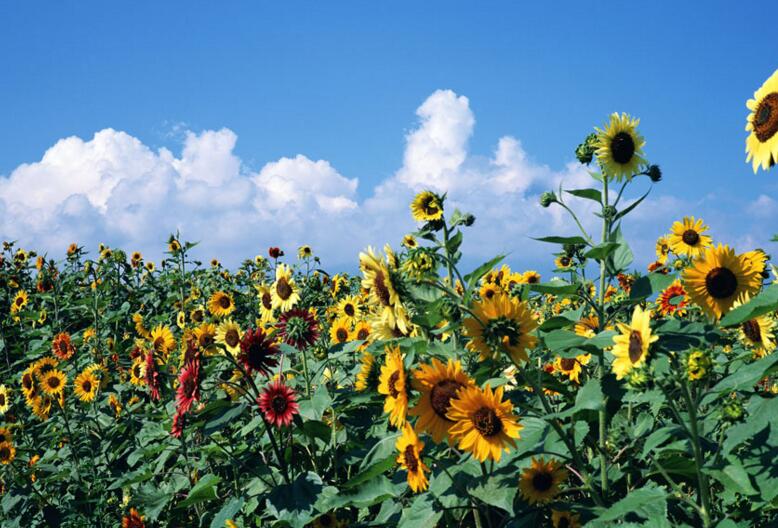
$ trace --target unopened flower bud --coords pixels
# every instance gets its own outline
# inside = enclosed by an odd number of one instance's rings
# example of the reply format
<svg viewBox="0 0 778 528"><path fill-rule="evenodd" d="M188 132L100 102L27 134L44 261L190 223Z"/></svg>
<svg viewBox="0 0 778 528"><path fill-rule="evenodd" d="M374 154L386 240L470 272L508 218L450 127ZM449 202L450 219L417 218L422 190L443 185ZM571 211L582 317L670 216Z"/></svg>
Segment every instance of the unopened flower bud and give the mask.
<svg viewBox="0 0 778 528"><path fill-rule="evenodd" d="M547 208L553 203L557 202L557 198L553 192L547 191L542 194L540 198L540 203L542 207Z"/></svg>

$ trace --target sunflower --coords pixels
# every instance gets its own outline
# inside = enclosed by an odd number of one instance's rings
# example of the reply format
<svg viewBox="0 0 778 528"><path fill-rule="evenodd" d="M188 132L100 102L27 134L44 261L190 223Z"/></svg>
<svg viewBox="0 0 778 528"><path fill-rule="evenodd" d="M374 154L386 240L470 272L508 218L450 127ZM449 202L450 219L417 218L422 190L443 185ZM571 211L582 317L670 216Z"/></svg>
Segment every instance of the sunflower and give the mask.
<svg viewBox="0 0 778 528"><path fill-rule="evenodd" d="M686 255L692 258L698 257L703 253L705 249L711 246L711 236L701 234L707 231L710 228L704 224L702 219L696 219L693 217L683 217L682 221L677 221L673 223L669 240L670 247L673 252L679 255Z"/></svg>
<svg viewBox="0 0 778 528"><path fill-rule="evenodd" d="M665 316L674 315L683 316L686 312L686 308L688 304L687 293L680 281L677 279L658 295L656 303L659 313Z"/></svg>
<svg viewBox="0 0 778 528"><path fill-rule="evenodd" d="M387 350L385 364L381 367L379 381L378 392L385 395L384 412L390 414L389 420L392 425L399 428L405 423L408 406L408 397L406 387L406 376L403 362L403 358L398 347L391 350Z"/></svg>
<svg viewBox="0 0 778 528"><path fill-rule="evenodd" d="M380 374L379 369L376 368L375 358L371 352L363 351L360 360L360 371L357 373L355 385L355 391L362 392L369 388L376 388L378 384Z"/></svg>
<svg viewBox="0 0 778 528"><path fill-rule="evenodd" d="M656 240L655 250L657 258L657 261L663 263L661 264L666 264L671 250L670 241L670 236L661 236Z"/></svg>
<svg viewBox="0 0 778 528"><path fill-rule="evenodd" d="M752 160L754 174L761 165L762 170L767 170L778 162L778 70L776 70L754 94L754 98L747 101L746 106L751 112L747 119L746 131L751 132L746 140L747 163Z"/></svg>
<svg viewBox="0 0 778 528"><path fill-rule="evenodd" d="M544 503L551 501L560 491L559 487L561 483L567 479L567 471L563 469L560 463L553 460L545 461L542 457L538 458L532 457L531 466L523 471L520 478L519 487L521 495L529 504Z"/></svg>
<svg viewBox="0 0 778 528"><path fill-rule="evenodd" d="M415 196L410 206L413 219L418 222L426 222L440 220L443 215L443 208L442 199L437 195L430 191L422 191Z"/></svg>
<svg viewBox="0 0 778 528"><path fill-rule="evenodd" d="M181 311L179 311L177 315L176 321L176 325L181 329L185 328L186 324L186 316L185 312Z"/></svg>
<svg viewBox="0 0 778 528"><path fill-rule="evenodd" d="M118 418L122 411L123 407L119 399L115 394L111 394L108 401L109 405L114 413L115 417Z"/></svg>
<svg viewBox="0 0 778 528"><path fill-rule="evenodd" d="M567 270L574 266L573 260L569 256L565 255L561 255L556 258L554 262L557 269L562 270Z"/></svg>
<svg viewBox="0 0 778 528"><path fill-rule="evenodd" d="M621 181L623 177L631 179L646 162L642 155L642 149L645 144L645 140L638 132L639 119L631 118L627 113L613 113L608 124L601 130L597 128L596 156L606 176Z"/></svg>
<svg viewBox="0 0 778 528"><path fill-rule="evenodd" d="M0 415L5 414L10 407L10 403L9 390L4 384L0 384Z"/></svg>
<svg viewBox="0 0 778 528"><path fill-rule="evenodd" d="M599 319L597 315L592 315L581 318L574 326L574 332L578 335L584 337L591 338L595 336L599 330Z"/></svg>
<svg viewBox="0 0 778 528"><path fill-rule="evenodd" d="M699 306L709 316L717 319L730 310L734 303L743 293L750 294L756 293L761 288L761 277L758 271L751 266L749 261L738 255L729 247L719 244L718 247L712 247L705 250L704 254L682 273L683 285L692 301Z"/></svg>
<svg viewBox="0 0 778 528"><path fill-rule="evenodd" d="M398 327L402 333L407 333L410 325L405 311L400 301L399 295L395 286L394 279L390 271L390 266L395 259L393 254L389 251L385 261L370 248L359 254L360 268L363 273L362 287L368 291L371 304L378 308L378 316L390 327Z"/></svg>
<svg viewBox="0 0 778 528"><path fill-rule="evenodd" d="M189 317L192 322L196 324L199 324L203 322L205 318L205 309L201 306L197 306L191 310L190 309Z"/></svg>
<svg viewBox="0 0 778 528"><path fill-rule="evenodd" d="M315 315L315 311L298 308L294 308L281 314L276 327L278 331L278 335L285 343L295 347L299 350L303 349L314 344L321 334L319 328Z"/></svg>
<svg viewBox="0 0 778 528"><path fill-rule="evenodd" d="M428 480L425 473L431 471L422 461L420 455L424 447L424 443L419 440L413 428L410 423L405 423L402 429L402 434L398 439L395 445L400 454L396 460L401 467L407 471L407 482L412 491L417 492L426 490L428 486Z"/></svg>
<svg viewBox="0 0 778 528"><path fill-rule="evenodd" d="M473 381L463 371L460 362L449 359L447 365L435 358L432 359L431 365L423 364L417 369L413 371L413 387L422 394L417 403L410 411L410 415L419 417L416 426L419 430L428 432L436 443L440 443L448 434L450 427L455 423L446 416L450 409L450 402L459 389L474 385Z"/></svg>
<svg viewBox="0 0 778 528"><path fill-rule="evenodd" d="M313 255L312 248L308 245L303 245L298 248L298 258L301 259L307 259L312 257Z"/></svg>
<svg viewBox="0 0 778 528"><path fill-rule="evenodd" d="M151 273L152 272L155 270L155 266L154 262L150 261L148 262L146 262L145 267L147 271Z"/></svg>
<svg viewBox="0 0 778 528"><path fill-rule="evenodd" d="M109 374L107 369L102 365L98 363L93 363L86 367L84 371L92 374L96 377L99 383L99 388L103 389L106 388L109 380Z"/></svg>
<svg viewBox="0 0 778 528"><path fill-rule="evenodd" d="M151 332L149 337L155 352L161 358L166 361L167 358L170 351L174 349L177 344L170 328L164 325L157 325Z"/></svg>
<svg viewBox="0 0 778 528"><path fill-rule="evenodd" d="M274 356L278 353L278 347L272 337L267 335L264 330L260 328L247 330L241 339L240 346L241 351L237 357L249 374L257 372L269 377L271 368L277 365L277 361Z"/></svg>
<svg viewBox="0 0 778 528"><path fill-rule="evenodd" d="M264 416L267 421L277 427L288 426L292 423L294 415L299 414L299 407L296 400L296 392L279 380L275 380L265 387L260 395L257 399L257 403Z"/></svg>
<svg viewBox="0 0 778 528"><path fill-rule="evenodd" d="M27 305L29 296L25 290L19 290L14 296L11 306L11 313L16 313L20 311Z"/></svg>
<svg viewBox="0 0 778 528"><path fill-rule="evenodd" d="M133 323L137 334L142 337L148 339L151 335L149 330L144 326L144 320L143 316L139 313L134 313L132 316Z"/></svg>
<svg viewBox="0 0 778 528"><path fill-rule="evenodd" d="M448 431L453 440L458 442L459 449L467 450L477 459L482 462L488 458L499 462L503 450L508 452L508 445L515 447L514 439L520 438L519 432L522 428L513 412L513 406L510 400L503 401L503 387L498 387L494 392L488 384L483 390L473 385L458 390L454 398L450 400L450 408L447 414L448 419L455 422Z"/></svg>
<svg viewBox="0 0 778 528"><path fill-rule="evenodd" d="M490 282L486 282L479 288L479 298L486 300L492 299L496 295L500 293L504 293L500 285Z"/></svg>
<svg viewBox="0 0 778 528"><path fill-rule="evenodd" d="M416 239L413 235L409 234L407 234L403 237L402 244L403 246L409 249L413 249L417 247L418 247L418 243Z"/></svg>
<svg viewBox="0 0 778 528"><path fill-rule="evenodd" d="M484 300L473 305L473 314L477 317L464 319L465 334L471 338L467 346L470 350L479 352L481 360L497 357L501 352L508 353L515 362L526 361L527 357L526 349L534 347L537 341L536 337L530 334L537 328L537 323L533 317L531 311L525 303L501 293L488 300Z"/></svg>
<svg viewBox="0 0 778 528"><path fill-rule="evenodd" d="M218 350L215 345L217 329L216 325L212 323L203 323L194 329L193 333L198 345L206 355L212 355L218 352Z"/></svg>
<svg viewBox="0 0 778 528"><path fill-rule="evenodd" d="M359 320L355 325L350 339L352 340L365 341L369 339L371 334L371 326L368 321L363 320Z"/></svg>
<svg viewBox="0 0 778 528"><path fill-rule="evenodd" d="M53 395L57 395L63 392L67 381L67 377L62 371L55 369L51 369L40 376L41 387L46 394Z"/></svg>
<svg viewBox="0 0 778 528"><path fill-rule="evenodd" d="M131 384L137 386L141 386L145 385L145 364L144 357L141 355L134 359L130 369L130 380Z"/></svg>
<svg viewBox="0 0 778 528"><path fill-rule="evenodd" d="M40 420L44 421L48 419L51 411L52 403L52 397L45 395L41 395L43 396L32 398L31 405L32 411Z"/></svg>
<svg viewBox="0 0 778 528"><path fill-rule="evenodd" d="M572 358L556 357L553 365L555 371L567 376L567 378L576 383L580 383L579 378L583 366L588 364L591 358L591 354L583 354Z"/></svg>
<svg viewBox="0 0 778 528"><path fill-rule="evenodd" d="M713 363L709 355L701 350L693 350L688 356L686 364L687 375L689 380L693 381L701 379L708 373L713 365Z"/></svg>
<svg viewBox="0 0 778 528"><path fill-rule="evenodd" d="M224 317L230 315L235 309L235 304L232 295L220 290L212 294L207 304L210 313L216 317Z"/></svg>
<svg viewBox="0 0 778 528"><path fill-rule="evenodd" d="M11 463L15 458L16 452L15 448L11 442L0 442L0 464L7 465Z"/></svg>
<svg viewBox="0 0 778 528"><path fill-rule="evenodd" d="M536 271L531 270L527 271L522 274L523 283L528 284L535 284L540 283L541 279L541 275Z"/></svg>
<svg viewBox="0 0 778 528"><path fill-rule="evenodd" d="M581 527L579 514L575 514L571 512L554 510L552 508L551 513L552 517L551 518L553 528L579 528Z"/></svg>
<svg viewBox="0 0 778 528"><path fill-rule="evenodd" d="M351 325L347 319L342 317L337 319L332 323L329 334L330 334L330 340L332 344L340 344L349 341L351 334L350 329Z"/></svg>
<svg viewBox="0 0 778 528"><path fill-rule="evenodd" d="M272 307L285 311L291 310L299 301L300 297L296 283L293 277L293 273L291 268L284 264L279 264L276 270L276 279L271 288L272 300Z"/></svg>
<svg viewBox="0 0 778 528"><path fill-rule="evenodd" d="M20 380L23 394L26 396L34 392L36 388L35 383L35 371L33 364L23 371L23 372Z"/></svg>
<svg viewBox="0 0 778 528"><path fill-rule="evenodd" d="M337 317L345 319L349 324L353 324L361 317L362 313L361 309L359 307L357 299L355 296L347 296L338 302L335 309Z"/></svg>
<svg viewBox="0 0 778 528"><path fill-rule="evenodd" d="M53 369L59 364L58 360L50 356L44 356L36 361L32 366L35 373L39 378L44 374Z"/></svg>
<svg viewBox="0 0 778 528"><path fill-rule="evenodd" d="M10 429L6 427L0 427L0 443L7 442L12 442L13 437Z"/></svg>
<svg viewBox="0 0 778 528"><path fill-rule="evenodd" d="M54 354L61 360L66 360L72 357L75 352L75 350L71 342L70 336L67 332L63 332L56 335L52 342L52 349Z"/></svg>
<svg viewBox="0 0 778 528"><path fill-rule="evenodd" d="M762 357L771 353L776 348L776 344L773 329L775 322L774 317L769 313L765 314L741 323L739 330L740 339L744 344L753 349L753 352L756 357ZM734 303L733 308L746 304L750 299L750 295L744 294Z"/></svg>
<svg viewBox="0 0 778 528"><path fill-rule="evenodd" d="M767 254L762 249L756 249L751 251L748 251L742 254L743 259L747 261L754 270L757 271L765 277L770 275L765 275L766 271L767 262L769 258Z"/></svg>
<svg viewBox="0 0 778 528"><path fill-rule="evenodd" d="M140 515L138 511L134 508L131 508L129 513L122 518L122 528L145 528L144 517ZM173 242L177 244L177 240ZM171 253L175 250L171 249Z"/></svg>
<svg viewBox="0 0 778 528"><path fill-rule="evenodd" d="M618 323L618 327L621 334L613 337L614 345L612 352L614 356L612 367L617 379L621 379L634 368L645 363L650 344L658 340L658 336L652 335L650 327L651 311L644 311L640 306L635 306L630 325Z"/></svg>
<svg viewBox="0 0 778 528"><path fill-rule="evenodd" d="M216 342L225 347L227 351L234 355L236 355L240 350L240 341L242 337L242 332L240 326L231 319L226 319L220 323L217 329L215 337Z"/></svg>
<svg viewBox="0 0 778 528"><path fill-rule="evenodd" d="M75 386L74 391L75 395L83 402L90 402L95 399L100 382L93 373L84 371L75 378L74 385Z"/></svg>

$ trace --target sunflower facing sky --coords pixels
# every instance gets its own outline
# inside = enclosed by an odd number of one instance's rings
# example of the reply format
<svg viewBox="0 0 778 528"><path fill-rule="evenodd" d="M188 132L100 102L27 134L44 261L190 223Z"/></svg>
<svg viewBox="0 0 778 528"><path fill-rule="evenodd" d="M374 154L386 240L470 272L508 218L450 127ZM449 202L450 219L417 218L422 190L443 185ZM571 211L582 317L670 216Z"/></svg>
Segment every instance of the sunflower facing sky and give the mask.
<svg viewBox="0 0 778 528"><path fill-rule="evenodd" d="M718 246L706 249L700 258L693 261L691 266L685 269L682 275L683 285L692 301L701 308L704 313L713 318L717 319L730 310L737 299L745 293L751 295L757 292L761 287L761 275L758 270L754 268L749 260L741 255L736 255L733 249L720 244Z"/></svg>
<svg viewBox="0 0 778 528"><path fill-rule="evenodd" d="M378 392L385 395L384 412L389 414L389 422L396 427L400 427L405 423L408 406L408 397L406 385L406 376L402 356L398 347L391 350L387 350L385 364L381 367L379 381Z"/></svg>
<svg viewBox="0 0 778 528"><path fill-rule="evenodd" d="M300 298L297 285L293 277L293 273L291 268L284 264L279 264L276 269L276 279L271 288L272 302L272 308L284 311L290 310L299 302Z"/></svg>
<svg viewBox="0 0 778 528"><path fill-rule="evenodd" d="M405 423L402 429L402 434L398 439L395 446L400 453L396 460L401 467L407 471L407 481L409 486L414 492L418 492L426 490L428 486L428 482L425 472L431 471L422 461L420 455L425 443L419 440L411 424Z"/></svg>
<svg viewBox="0 0 778 528"><path fill-rule="evenodd" d="M499 461L503 451L508 452L509 447L515 447L514 439L521 438L519 433L522 428L513 412L513 406L510 400L503 400L503 386L498 387L494 392L488 384L483 390L473 385L458 391L455 398L451 399L447 418L455 423L449 428L449 433L460 449L468 451L481 463L487 459Z"/></svg>
<svg viewBox="0 0 778 528"><path fill-rule="evenodd" d="M532 459L531 466L523 471L520 478L519 489L522 497L530 504L546 503L554 499L558 494L560 490L560 484L567 479L567 472L559 462L553 460L545 461L543 457Z"/></svg>
<svg viewBox="0 0 778 528"><path fill-rule="evenodd" d="M639 172L642 166L646 164L642 151L645 141L637 130L640 120L632 117L625 113L613 113L608 124L602 130L597 128L597 149L595 153L602 167L606 177L613 178L620 181L624 178L630 179Z"/></svg>
<svg viewBox="0 0 778 528"><path fill-rule="evenodd" d="M427 222L441 219L443 215L443 206L441 198L431 191L422 191L415 196L410 206L413 219L418 222Z"/></svg>
<svg viewBox="0 0 778 528"><path fill-rule="evenodd" d="M767 170L778 163L778 70L776 70L754 94L754 98L747 101L746 106L750 111L745 129L750 133L746 140L747 163L752 162L754 174L761 165L762 170Z"/></svg>
<svg viewBox="0 0 778 528"><path fill-rule="evenodd" d="M444 364L436 358L432 358L431 364L421 364L418 369L413 371L413 387L421 393L417 404L411 409L409 414L418 417L415 427L421 431L428 432L436 443L440 443L448 434L449 430L454 423L447 415L451 408L450 403L460 389L474 385L473 381L462 369L461 362L450 359ZM449 436L449 442L453 441Z"/></svg>
<svg viewBox="0 0 778 528"><path fill-rule="evenodd" d="M476 318L468 318L463 321L465 334L472 339L466 346L471 350L479 353L480 360L497 357L502 353L508 354L515 362L526 361L527 355L526 350L535 346L537 339L532 333L538 326L530 310L525 303L500 292L492 298L475 303L472 310Z"/></svg>
<svg viewBox="0 0 778 528"><path fill-rule="evenodd" d="M677 221L672 224L669 240L670 248L676 255L685 255L692 258L698 257L703 253L706 248L710 247L712 241L710 236L702 234L710 228L704 224L702 219L697 219L693 216L689 217L683 217L682 221Z"/></svg>
<svg viewBox="0 0 778 528"><path fill-rule="evenodd" d="M630 325L618 323L620 334L613 337L614 345L612 351L614 358L612 365L612 369L618 380L622 379L634 368L646 362L650 344L658 340L658 336L652 335L650 327L651 312L643 310L639 305L634 308Z"/></svg>

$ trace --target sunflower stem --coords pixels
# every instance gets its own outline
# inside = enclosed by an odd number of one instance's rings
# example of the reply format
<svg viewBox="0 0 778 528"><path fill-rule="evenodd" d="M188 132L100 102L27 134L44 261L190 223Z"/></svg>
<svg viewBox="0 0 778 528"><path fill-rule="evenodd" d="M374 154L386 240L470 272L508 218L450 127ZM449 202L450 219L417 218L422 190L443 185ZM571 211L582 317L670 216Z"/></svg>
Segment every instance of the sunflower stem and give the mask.
<svg viewBox="0 0 778 528"><path fill-rule="evenodd" d="M689 421L689 430L690 430L698 481L698 491L701 504L699 513L704 527L711 526L710 515L711 509L708 485L706 477L702 470L704 463L700 442L697 420L696 404L691 395L688 382L685 380L681 382L683 392L683 396L686 402Z"/></svg>
<svg viewBox="0 0 778 528"><path fill-rule="evenodd" d="M598 413L599 456L600 462L600 477L603 496L607 496L609 487L607 471L606 442L606 422L607 418L605 400ZM603 331L605 323L605 299L606 271L606 257L600 260L598 312L599 332ZM610 217L608 213L608 176L603 173L602 212L603 221L602 226L601 243L605 244L609 237L610 227ZM605 363L604 350L598 354L599 365L598 374L601 386L605 373Z"/></svg>

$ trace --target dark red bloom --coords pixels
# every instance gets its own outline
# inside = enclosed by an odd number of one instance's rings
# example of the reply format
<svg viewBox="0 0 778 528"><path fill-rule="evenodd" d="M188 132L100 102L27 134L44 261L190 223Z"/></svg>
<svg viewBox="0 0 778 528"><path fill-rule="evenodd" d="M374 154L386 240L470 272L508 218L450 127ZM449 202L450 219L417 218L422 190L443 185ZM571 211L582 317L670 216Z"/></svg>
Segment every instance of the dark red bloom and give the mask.
<svg viewBox="0 0 778 528"><path fill-rule="evenodd" d="M160 398L160 387L159 374L153 352L148 352L146 356L145 381L150 390L151 399L157 402Z"/></svg>
<svg viewBox="0 0 778 528"><path fill-rule="evenodd" d="M318 339L320 334L318 325L312 313L308 310L295 308L281 314L276 326L280 335L284 342L301 350L307 346L311 345Z"/></svg>
<svg viewBox="0 0 778 528"><path fill-rule="evenodd" d="M263 413L267 421L278 427L291 424L294 415L299 414L299 407L296 401L296 392L278 380L272 382L264 388L257 400L260 409Z"/></svg>
<svg viewBox="0 0 778 528"><path fill-rule="evenodd" d="M171 433L173 437L179 438L182 436L184 427L184 414L180 413L177 411L174 415L172 424Z"/></svg>
<svg viewBox="0 0 778 528"><path fill-rule="evenodd" d="M276 247L270 247L268 251L269 252L269 256L274 259L278 259L279 257L284 256L284 253L280 248Z"/></svg>
<svg viewBox="0 0 778 528"><path fill-rule="evenodd" d="M250 374L258 372L268 377L271 368L277 365L277 360L274 356L278 353L278 348L273 340L262 329L259 328L255 329L250 329L246 332L241 340L240 345L241 351L238 358Z"/></svg>
<svg viewBox="0 0 778 528"><path fill-rule="evenodd" d="M179 384L176 396L177 412L183 414L189 411L194 401L200 399L200 364L199 357L186 364L179 374L178 380Z"/></svg>

